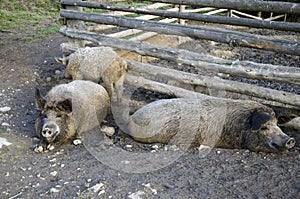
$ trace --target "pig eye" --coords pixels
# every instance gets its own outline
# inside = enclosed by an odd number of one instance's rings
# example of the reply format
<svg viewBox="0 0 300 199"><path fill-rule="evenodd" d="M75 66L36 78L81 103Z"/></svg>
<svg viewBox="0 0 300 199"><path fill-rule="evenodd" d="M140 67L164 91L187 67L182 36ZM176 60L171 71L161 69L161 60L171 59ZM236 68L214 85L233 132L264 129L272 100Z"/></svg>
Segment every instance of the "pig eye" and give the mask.
<svg viewBox="0 0 300 199"><path fill-rule="evenodd" d="M57 114L56 117L61 118L62 116L62 114Z"/></svg>
<svg viewBox="0 0 300 199"><path fill-rule="evenodd" d="M268 127L264 126L263 127L262 125L261 130L268 130Z"/></svg>

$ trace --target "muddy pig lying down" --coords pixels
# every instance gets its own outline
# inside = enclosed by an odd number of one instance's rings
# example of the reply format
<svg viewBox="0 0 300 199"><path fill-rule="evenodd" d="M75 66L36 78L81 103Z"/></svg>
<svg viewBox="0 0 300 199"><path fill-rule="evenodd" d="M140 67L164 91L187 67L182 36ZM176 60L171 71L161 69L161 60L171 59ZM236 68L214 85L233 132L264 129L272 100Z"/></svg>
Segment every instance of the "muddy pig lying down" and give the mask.
<svg viewBox="0 0 300 199"><path fill-rule="evenodd" d="M256 102L250 101L229 100L221 99L176 99L159 100L151 103L141 108L131 115L124 113L125 117L125 125L121 129L130 135L137 141L145 143L167 143L174 144L186 147L191 146L198 146L202 144L213 147L227 148L248 149L252 151L277 152L286 150L292 148L295 144L295 140L284 134L277 125L278 120L274 111L266 106ZM292 119L287 117L280 120L287 122ZM284 117L282 113L280 117Z"/></svg>
<svg viewBox="0 0 300 199"><path fill-rule="evenodd" d="M96 83L102 83L103 81L103 86L106 88L109 95L111 98L114 91L115 86L117 94L118 100L122 94L123 88L123 83L127 66L126 61L122 60L116 52L112 48L108 47L95 47L91 48L89 47L85 48L81 48L76 51L67 57L61 58L56 58L56 61L61 63L65 65L66 69L64 74L66 78L71 78L74 80L87 80L92 81Z"/></svg>
<svg viewBox="0 0 300 199"><path fill-rule="evenodd" d="M40 138L40 143L33 150L37 152L41 152L49 150L52 150L57 146L71 139L76 139L73 141L79 141L80 135L85 132L94 128L95 126L100 124L107 115L110 110L110 99L106 90L101 85L88 81L76 80L70 83L58 85L52 88L45 97L41 97L39 91L36 92L36 98L38 109L40 114L36 121L36 130L37 134ZM96 120L96 122L91 122Z"/></svg>

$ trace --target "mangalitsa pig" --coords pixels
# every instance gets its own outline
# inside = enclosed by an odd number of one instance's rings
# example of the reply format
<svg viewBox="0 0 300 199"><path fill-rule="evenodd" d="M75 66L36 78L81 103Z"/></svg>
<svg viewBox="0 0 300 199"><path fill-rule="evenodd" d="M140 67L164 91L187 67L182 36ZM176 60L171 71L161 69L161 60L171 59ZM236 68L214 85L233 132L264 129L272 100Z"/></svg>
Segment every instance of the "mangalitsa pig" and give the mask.
<svg viewBox="0 0 300 199"><path fill-rule="evenodd" d="M166 143L179 145L185 147L204 145L220 148L225 148L248 149L252 151L277 152L286 150L292 148L295 144L295 140L284 134L278 126L278 121L282 121L287 122L296 115L292 115L289 119L289 115L279 114L285 119L278 119L275 112L270 108L257 102L237 100L215 99L195 99L181 98L179 99L168 99L155 101L139 109L131 115L124 113L122 117L124 118L125 124L122 129L137 141L145 143Z"/></svg>
<svg viewBox="0 0 300 199"><path fill-rule="evenodd" d="M106 89L111 98L114 92L114 88L116 89L118 100L121 96L123 91L123 83L127 67L127 62L121 59L117 53L113 49L109 47L87 47L85 48L81 48L71 54L67 57L61 58L56 58L56 61L66 66L66 69L64 74L66 78L71 78L74 80L87 80L92 81L96 83L103 83L103 85Z"/></svg>
<svg viewBox="0 0 300 199"><path fill-rule="evenodd" d="M49 91L45 97L41 97L39 90L36 90L36 99L39 115L39 116L36 120L36 132L40 139L40 143L34 148L34 151L41 152L54 149L54 148L71 139L79 141L80 135L83 133L91 130L101 123L110 111L110 99L106 90L101 85L88 81L76 80L66 84L61 84L54 87Z"/></svg>

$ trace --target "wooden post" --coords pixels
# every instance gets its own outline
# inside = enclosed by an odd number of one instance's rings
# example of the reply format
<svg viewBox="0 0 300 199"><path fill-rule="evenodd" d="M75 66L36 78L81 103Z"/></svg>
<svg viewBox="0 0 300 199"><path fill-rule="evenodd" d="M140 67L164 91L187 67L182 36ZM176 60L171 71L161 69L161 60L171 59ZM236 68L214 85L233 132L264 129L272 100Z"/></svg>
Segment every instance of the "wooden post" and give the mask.
<svg viewBox="0 0 300 199"><path fill-rule="evenodd" d="M83 30L84 28L84 22L80 20L68 19L66 20L67 24L67 27L76 29ZM68 45L76 47L84 47L84 42L85 41L72 38L69 37L68 39L69 44ZM83 11L83 7L73 6L65 6L65 9L77 11ZM81 1L83 0L78 0Z"/></svg>
<svg viewBox="0 0 300 199"><path fill-rule="evenodd" d="M179 8L179 12L185 12L185 10L186 6L184 5L180 5ZM179 17L179 23L183 25L185 24L185 20L184 19L180 19Z"/></svg>

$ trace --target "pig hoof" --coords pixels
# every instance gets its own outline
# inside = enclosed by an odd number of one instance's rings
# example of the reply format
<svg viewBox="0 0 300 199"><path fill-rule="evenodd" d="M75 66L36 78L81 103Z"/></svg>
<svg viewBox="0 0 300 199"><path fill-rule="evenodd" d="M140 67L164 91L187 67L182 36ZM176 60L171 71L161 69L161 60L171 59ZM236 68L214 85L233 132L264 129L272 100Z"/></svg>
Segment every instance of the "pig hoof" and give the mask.
<svg viewBox="0 0 300 199"><path fill-rule="evenodd" d="M37 146L35 147L34 148L34 152L39 153L43 152L43 147L41 146Z"/></svg>
<svg viewBox="0 0 300 199"><path fill-rule="evenodd" d="M51 151L54 150L55 147L54 146L49 144L47 147L47 150Z"/></svg>
<svg viewBox="0 0 300 199"><path fill-rule="evenodd" d="M73 144L76 145L82 144L82 141L79 139L75 139L74 141L73 139Z"/></svg>

